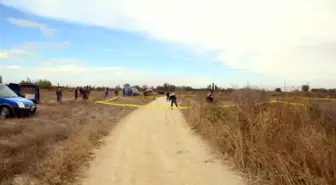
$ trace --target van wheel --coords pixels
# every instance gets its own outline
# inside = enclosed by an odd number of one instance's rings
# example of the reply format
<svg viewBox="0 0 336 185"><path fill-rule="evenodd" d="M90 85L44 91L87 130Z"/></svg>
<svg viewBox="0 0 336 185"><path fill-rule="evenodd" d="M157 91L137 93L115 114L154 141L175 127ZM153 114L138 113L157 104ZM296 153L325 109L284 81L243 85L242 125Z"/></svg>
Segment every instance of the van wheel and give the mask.
<svg viewBox="0 0 336 185"><path fill-rule="evenodd" d="M1 107L3 108L0 108L0 117L1 119L5 119L9 117L10 116L10 112L9 108L5 107Z"/></svg>

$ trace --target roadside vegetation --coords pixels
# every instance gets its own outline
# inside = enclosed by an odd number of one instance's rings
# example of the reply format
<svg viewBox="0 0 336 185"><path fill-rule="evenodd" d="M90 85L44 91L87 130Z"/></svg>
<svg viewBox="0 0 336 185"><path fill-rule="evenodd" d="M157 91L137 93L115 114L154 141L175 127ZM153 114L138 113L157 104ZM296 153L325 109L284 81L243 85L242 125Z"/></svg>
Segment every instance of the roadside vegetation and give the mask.
<svg viewBox="0 0 336 185"><path fill-rule="evenodd" d="M310 87L304 86L301 92L287 93L280 93L279 89L274 90L277 92L268 92L260 90L246 89L222 92L217 92L215 96L216 100L214 104L205 104L205 93L199 93L194 97L187 96L182 98L184 104L193 106L193 109L182 112L193 130L204 138L219 152L233 163L237 169L241 171L252 184L291 185L331 185L336 184L336 101L324 99L324 101L317 100L292 98L297 96L314 97L334 97L335 93L331 91L324 92L308 92ZM275 98L284 103L270 103L271 98ZM224 108L222 107L229 104L236 104L236 107L230 108ZM286 102L291 102L306 106L300 106L292 104L286 104Z"/></svg>
<svg viewBox="0 0 336 185"><path fill-rule="evenodd" d="M42 100L38 107L37 114L31 118L0 120L0 185L7 185L11 184L18 185L60 185L73 184L85 165L92 157L93 149L99 147L102 142L103 137L109 134L119 120L135 109L133 108L117 107L95 104L93 100L100 100L104 97L102 92L93 91L89 101L83 101L81 100L73 101L73 91L64 91L63 97L64 102L60 103L56 103L55 91L41 90L41 96ZM144 99L139 97L119 98L117 103L126 103L145 104L153 100L151 99Z"/></svg>

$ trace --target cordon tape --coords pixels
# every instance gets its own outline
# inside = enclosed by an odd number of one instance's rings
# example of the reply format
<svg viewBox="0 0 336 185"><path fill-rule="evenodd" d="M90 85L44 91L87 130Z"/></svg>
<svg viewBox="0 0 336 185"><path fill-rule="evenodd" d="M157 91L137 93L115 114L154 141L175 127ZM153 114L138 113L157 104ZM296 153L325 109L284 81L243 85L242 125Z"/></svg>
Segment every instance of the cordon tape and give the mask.
<svg viewBox="0 0 336 185"><path fill-rule="evenodd" d="M121 104L108 102L111 101L115 100L119 97L115 97L115 98L103 100L104 101L96 101L95 103L103 104L108 105L114 106L129 107L145 108L154 109L169 109L172 107L170 106L153 106L147 105L129 104ZM291 105L296 106L309 106L307 105L302 103L288 102L287 102L276 100L272 99L274 100L272 100L266 103L279 103ZM330 98L312 98L294 97L297 99L304 99L323 100L336 100L336 99ZM177 107L174 107L174 109L190 109L193 107L191 106L181 106ZM223 108L232 108L236 107L236 104L230 104L232 105L228 105L220 106ZM153 96L145 96L145 98L156 98Z"/></svg>
<svg viewBox="0 0 336 185"><path fill-rule="evenodd" d="M168 109L172 107L168 106L155 106L145 105L129 104L124 104L112 103L104 101L96 101L96 103L102 104L115 106L128 107L135 107L142 108L159 109ZM190 106L181 106L177 107L174 107L174 109L189 109L193 107Z"/></svg>

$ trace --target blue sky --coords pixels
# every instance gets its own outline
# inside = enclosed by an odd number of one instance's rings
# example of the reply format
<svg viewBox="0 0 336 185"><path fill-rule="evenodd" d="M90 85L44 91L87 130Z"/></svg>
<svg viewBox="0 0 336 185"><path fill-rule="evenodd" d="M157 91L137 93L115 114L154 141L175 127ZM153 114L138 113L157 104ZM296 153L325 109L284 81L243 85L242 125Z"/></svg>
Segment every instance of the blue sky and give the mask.
<svg viewBox="0 0 336 185"><path fill-rule="evenodd" d="M231 35L216 39L212 37L211 32L216 36L220 36L214 27L210 30L191 29L178 22L179 18L169 18L177 22L174 28L166 26L173 23L162 15L162 21L148 20L142 12L140 7L137 14L124 15L134 9L128 9L127 3L118 10L113 8L109 11L104 8L93 9L88 12L82 12L72 8L71 3L67 6L66 1L56 0L52 3L59 3L59 9L43 4L43 0L33 0L29 4L21 0L12 1L0 0L0 73L5 81L19 81L27 76L33 79L46 78L55 83L59 82L65 85L81 85L88 84L113 86L122 83L157 85L167 82L179 85L190 85L196 87L203 87L212 82L228 88L233 84L243 85L249 84L273 88L282 85L286 82L294 86L308 82L324 86L336 85L335 80L329 80L334 73L314 66L304 70L300 67L289 70L281 64L289 58L278 61L285 55L296 59L284 65L302 66L307 58L298 58L290 53L307 52L299 48L288 51L294 47L273 39L272 35L262 44L257 43L244 33L236 33L242 35L235 35L234 28L229 32ZM315 41L306 44L315 46L325 42ZM328 53L328 60L335 60L335 55ZM277 44L282 47L271 49L267 46ZM96 5L101 5L106 1L98 0ZM306 61L311 65L318 65L313 61ZM93 1L87 1L88 7L92 6ZM241 37L248 38L242 41L236 39ZM249 32L255 31L256 36L260 36L256 29ZM297 38L291 35L286 38ZM285 53L275 53L280 50ZM95 15L104 12L101 16ZM222 43L216 43L217 39ZM312 72L318 74L312 76ZM214 25L204 25L209 27ZM293 41L289 44L297 43ZM321 76L322 72L326 76Z"/></svg>

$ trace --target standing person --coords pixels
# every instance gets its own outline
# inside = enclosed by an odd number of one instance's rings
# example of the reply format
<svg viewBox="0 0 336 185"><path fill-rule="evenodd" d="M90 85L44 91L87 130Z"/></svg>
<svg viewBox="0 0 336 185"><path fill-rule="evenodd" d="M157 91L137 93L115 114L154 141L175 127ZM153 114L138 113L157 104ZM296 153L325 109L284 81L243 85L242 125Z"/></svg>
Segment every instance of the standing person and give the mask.
<svg viewBox="0 0 336 185"><path fill-rule="evenodd" d="M107 98L109 93L109 89L107 88L105 88L105 93L104 97Z"/></svg>
<svg viewBox="0 0 336 185"><path fill-rule="evenodd" d="M77 86L74 91L75 100L79 99L78 98L78 94L79 88Z"/></svg>
<svg viewBox="0 0 336 185"><path fill-rule="evenodd" d="M171 109L173 109L173 105L174 103L176 107L178 107L177 102L177 98L175 93L173 92L171 92L169 96L169 98L171 102Z"/></svg>
<svg viewBox="0 0 336 185"><path fill-rule="evenodd" d="M169 95L170 95L169 91L166 91L166 96L168 103L170 100Z"/></svg>
<svg viewBox="0 0 336 185"><path fill-rule="evenodd" d="M88 91L87 87L84 87L83 90L83 100L87 100L88 98Z"/></svg>
<svg viewBox="0 0 336 185"><path fill-rule="evenodd" d="M60 102L61 102L62 96L62 91L61 87L58 87L57 92L56 90L57 101Z"/></svg>
<svg viewBox="0 0 336 185"><path fill-rule="evenodd" d="M120 88L116 87L114 92L116 97L117 95L118 97L119 90L119 89Z"/></svg>
<svg viewBox="0 0 336 185"><path fill-rule="evenodd" d="M125 96L125 94L126 90L124 86L123 91L123 96Z"/></svg>
<svg viewBox="0 0 336 185"><path fill-rule="evenodd" d="M83 97L83 89L82 85L79 89L80 93L80 97Z"/></svg>
<svg viewBox="0 0 336 185"><path fill-rule="evenodd" d="M209 92L206 98L207 102L209 103L213 103L214 97L213 96L213 92L215 91L211 90L210 94Z"/></svg>
<svg viewBox="0 0 336 185"><path fill-rule="evenodd" d="M91 86L87 86L88 91L88 95L90 95L91 90Z"/></svg>

